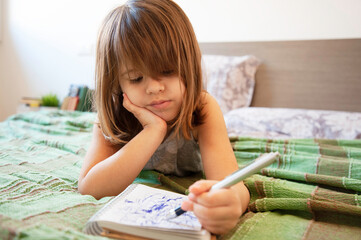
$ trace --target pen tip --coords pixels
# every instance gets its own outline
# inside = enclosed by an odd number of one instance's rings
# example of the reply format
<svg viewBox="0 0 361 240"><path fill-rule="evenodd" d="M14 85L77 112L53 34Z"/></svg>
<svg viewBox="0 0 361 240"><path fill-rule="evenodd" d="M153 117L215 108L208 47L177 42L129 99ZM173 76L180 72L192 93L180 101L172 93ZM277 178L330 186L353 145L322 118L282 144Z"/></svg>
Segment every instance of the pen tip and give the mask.
<svg viewBox="0 0 361 240"><path fill-rule="evenodd" d="M166 215L165 219L168 220L172 219L176 217L176 215L174 211L175 210L170 210L168 214Z"/></svg>

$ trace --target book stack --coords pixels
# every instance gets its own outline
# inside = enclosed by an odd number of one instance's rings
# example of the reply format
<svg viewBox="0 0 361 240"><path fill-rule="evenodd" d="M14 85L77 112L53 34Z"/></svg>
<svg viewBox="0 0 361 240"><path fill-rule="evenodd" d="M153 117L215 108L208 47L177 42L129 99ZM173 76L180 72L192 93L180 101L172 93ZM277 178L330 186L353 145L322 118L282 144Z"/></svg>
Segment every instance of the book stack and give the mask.
<svg viewBox="0 0 361 240"><path fill-rule="evenodd" d="M37 98L27 97L23 97L20 102L20 103L17 108L17 113L20 113L32 111L38 111L40 108L41 103L41 99Z"/></svg>
<svg viewBox="0 0 361 240"><path fill-rule="evenodd" d="M78 85L72 84L69 89L69 93L68 93L67 97L64 98L61 108L62 110L75 111L91 111L92 109L91 104L92 90L90 89L85 85Z"/></svg>
<svg viewBox="0 0 361 240"><path fill-rule="evenodd" d="M21 103L29 107L39 107L41 104L41 99L38 98L24 97L21 99Z"/></svg>

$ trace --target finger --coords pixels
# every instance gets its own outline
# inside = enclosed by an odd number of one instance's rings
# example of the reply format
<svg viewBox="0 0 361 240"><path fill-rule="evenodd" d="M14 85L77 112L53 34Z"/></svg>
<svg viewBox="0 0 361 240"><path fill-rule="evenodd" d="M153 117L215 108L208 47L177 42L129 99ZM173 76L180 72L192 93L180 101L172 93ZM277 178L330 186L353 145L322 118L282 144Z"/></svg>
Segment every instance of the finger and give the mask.
<svg viewBox="0 0 361 240"><path fill-rule="evenodd" d="M202 227L215 234L222 234L226 233L236 226L239 221L240 218L238 216L237 218L227 219L219 219L221 220L216 219L208 218L203 219L199 218L198 219L202 226Z"/></svg>
<svg viewBox="0 0 361 240"><path fill-rule="evenodd" d="M208 192L212 186L216 183L217 183L217 181L209 180L200 180L196 182L189 187L189 191L194 194L197 195L199 195L205 192Z"/></svg>
<svg viewBox="0 0 361 240"><path fill-rule="evenodd" d="M203 221L224 221L234 219L238 219L242 214L242 212L241 207L234 206L234 207L225 206L210 208L203 205L197 203L193 203L193 211L194 213L197 217L198 218Z"/></svg>
<svg viewBox="0 0 361 240"><path fill-rule="evenodd" d="M143 114L145 109L138 106L132 103L128 97L124 92L123 94L123 106L137 118L142 124L144 127L144 125L141 118L142 114L142 113L143 111Z"/></svg>
<svg viewBox="0 0 361 240"><path fill-rule="evenodd" d="M202 226L212 227L213 228L219 226L230 225L234 226L238 221L239 223L240 218L224 219L206 219L202 219L198 218L198 219Z"/></svg>
<svg viewBox="0 0 361 240"><path fill-rule="evenodd" d="M135 109L135 105L133 104L125 93L123 93L123 106L130 112L134 113Z"/></svg>
<svg viewBox="0 0 361 240"><path fill-rule="evenodd" d="M238 204L240 205L239 197L230 189L220 189L216 190L213 190L209 192L206 192L197 196L195 200L191 199L192 200L198 203L207 207L217 207L234 205Z"/></svg>
<svg viewBox="0 0 361 240"><path fill-rule="evenodd" d="M189 193L188 196L187 196L190 201L197 202L197 196L195 194L191 193Z"/></svg>
<svg viewBox="0 0 361 240"><path fill-rule="evenodd" d="M193 211L193 202L186 199L186 200L183 201L181 205L181 208L185 211Z"/></svg>
<svg viewBox="0 0 361 240"><path fill-rule="evenodd" d="M206 229L210 232L214 234L225 234L229 232L231 230L237 225L238 221L234 222L228 222L212 224L202 224L202 227Z"/></svg>
<svg viewBox="0 0 361 240"><path fill-rule="evenodd" d="M236 224L239 220L238 218L236 219L228 219L222 220L204 219L200 219L198 218L199 221L203 227L212 228L218 227L226 225L232 225Z"/></svg>

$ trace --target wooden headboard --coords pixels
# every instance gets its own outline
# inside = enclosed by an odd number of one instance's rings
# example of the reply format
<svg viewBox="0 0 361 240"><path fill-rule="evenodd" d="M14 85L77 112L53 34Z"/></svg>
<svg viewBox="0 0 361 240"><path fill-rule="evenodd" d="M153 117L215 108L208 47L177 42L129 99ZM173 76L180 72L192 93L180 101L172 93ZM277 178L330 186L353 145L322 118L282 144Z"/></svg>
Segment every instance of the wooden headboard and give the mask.
<svg viewBox="0 0 361 240"><path fill-rule="evenodd" d="M200 43L201 50L203 54L227 55L235 55L239 56L251 54L259 58L262 62L256 73L256 85L254 95L251 106L262 107L274 107L297 108L331 110L352 111L361 112L361 39L341 39L337 40L313 40L291 41L249 42Z"/></svg>

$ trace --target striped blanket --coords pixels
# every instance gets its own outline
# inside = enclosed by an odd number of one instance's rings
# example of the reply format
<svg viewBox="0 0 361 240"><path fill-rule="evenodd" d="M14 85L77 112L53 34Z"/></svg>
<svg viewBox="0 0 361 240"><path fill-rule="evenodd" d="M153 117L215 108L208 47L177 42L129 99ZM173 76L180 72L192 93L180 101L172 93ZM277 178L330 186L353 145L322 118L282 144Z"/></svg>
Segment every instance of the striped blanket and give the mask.
<svg viewBox="0 0 361 240"><path fill-rule="evenodd" d="M264 152L276 151L280 152L280 157L273 165L246 179L245 183L251 192L251 201L248 211L241 217L238 225L228 234L219 236L219 239L361 239L361 140L351 140L345 141L308 139L298 140L281 140L246 138L232 138L231 140L240 167L244 166ZM107 197L97 200L90 196L82 195L77 192L77 181L83 158L91 138L91 131L95 113L55 111L49 112L43 111L15 115L0 124L0 239L102 239L99 237L86 235L82 231L88 219L113 197ZM135 181L152 186L184 193L190 184L202 177L202 173L184 178L164 175L154 171L143 171Z"/></svg>

